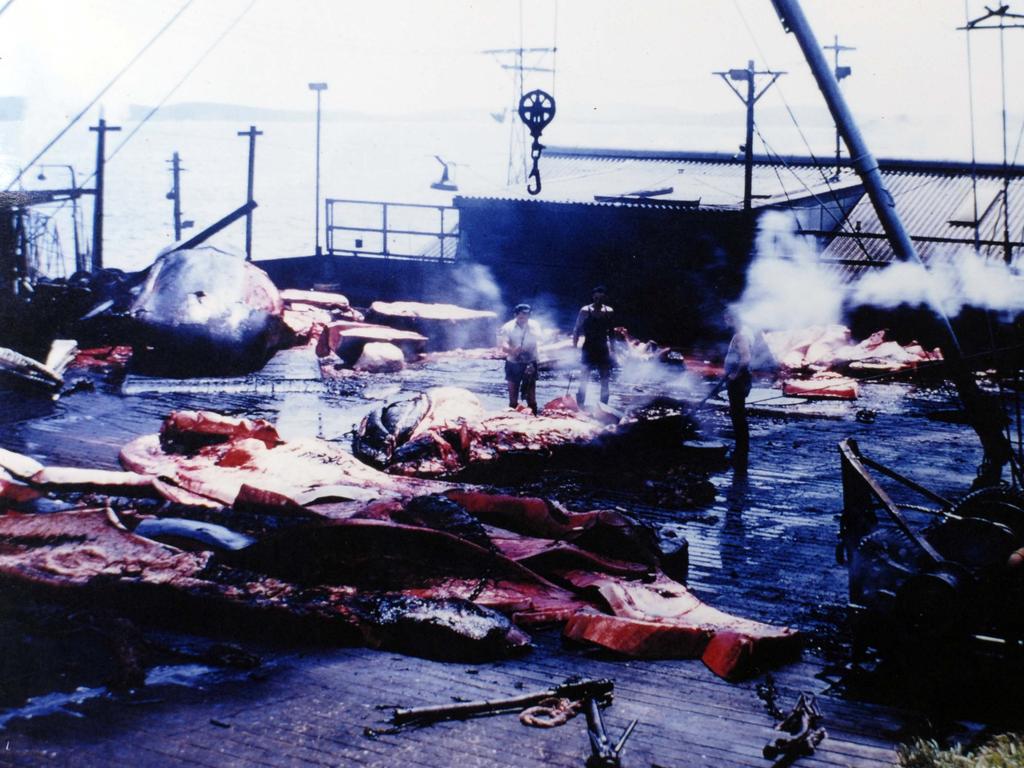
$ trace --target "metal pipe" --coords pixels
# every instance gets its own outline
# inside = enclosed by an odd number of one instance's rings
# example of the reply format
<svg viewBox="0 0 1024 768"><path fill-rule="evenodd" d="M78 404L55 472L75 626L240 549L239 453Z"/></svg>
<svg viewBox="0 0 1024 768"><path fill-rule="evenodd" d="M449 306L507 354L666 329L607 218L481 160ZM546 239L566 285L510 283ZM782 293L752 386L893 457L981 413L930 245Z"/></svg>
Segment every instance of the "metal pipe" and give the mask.
<svg viewBox="0 0 1024 768"><path fill-rule="evenodd" d="M854 167L862 181L882 226L897 257L903 261L914 261L924 266L896 210L893 197L885 186L878 164L865 143L811 28L797 0L771 0L784 28L795 36L846 144ZM1000 422L1006 419L1000 404L989 402L981 393L975 380L964 364L961 346L948 317L935 296L928 290L926 294L930 305L944 327L948 341L945 351L951 374L985 451L985 462L982 469L992 472L1002 467L1012 455L1011 447L1003 434Z"/></svg>
<svg viewBox="0 0 1024 768"><path fill-rule="evenodd" d="M71 183L71 191L70 198L72 207L71 211L72 217L73 240L76 271L83 271L88 268L84 263L83 255L81 251L78 220L79 220L78 198L81 193L78 189L75 171L71 164L36 164L41 170L37 178L41 180L45 180L44 168L63 168L69 171Z"/></svg>

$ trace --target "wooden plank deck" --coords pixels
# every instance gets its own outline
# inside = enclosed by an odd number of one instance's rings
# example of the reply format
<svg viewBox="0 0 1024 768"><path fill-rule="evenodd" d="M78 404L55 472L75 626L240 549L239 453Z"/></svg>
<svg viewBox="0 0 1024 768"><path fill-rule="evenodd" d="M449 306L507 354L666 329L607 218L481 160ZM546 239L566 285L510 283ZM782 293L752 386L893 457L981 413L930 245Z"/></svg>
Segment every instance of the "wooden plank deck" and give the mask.
<svg viewBox="0 0 1024 768"><path fill-rule="evenodd" d="M774 722L756 691L761 678L732 685L718 679L698 661L628 661L578 647L564 647L556 631L536 633L536 648L524 658L477 666L443 663L356 648L261 648L266 663L253 674L213 675L192 686L162 686L121 697L103 697L71 709L77 714L11 720L0 731L0 765L152 765L217 766L363 765L370 766L580 766L588 750L583 716L551 730L526 728L511 714L367 737L363 729L385 726L386 714L377 705L416 705L515 693L544 687L571 675L613 678L616 702L604 714L609 730L618 734L632 717L641 720L623 755L624 766L764 766L761 749L773 736ZM726 470L713 474L716 502L698 511L653 506L611 486L587 489L588 501L610 500L659 527L686 536L690 544L692 589L714 607L764 621L794 626L808 633L810 644L801 661L774 672L779 707L789 710L802 690L817 693L829 736L814 755L800 760L802 766L891 766L894 746L916 730L925 714L848 698L822 675L843 648L846 572L833 559L841 497L836 442L843 437L857 437L866 453L953 497L966 492L981 450L967 428L925 420L930 409L950 406L946 394L908 384L869 385L858 403L773 407L767 402L755 409L751 460L747 473ZM407 371L397 377L368 377L338 391L303 391L286 383L273 393L181 386L162 392L134 383L131 396L103 388L32 406L0 399L0 444L52 463L114 467L119 446L138 434L154 431L171 408L202 407L278 419L286 436L305 433L342 441L353 422L375 402L362 395L376 388L420 389L441 383L468 386L491 407L500 407L503 387L497 362L477 361ZM543 379L538 394L542 401L564 393L564 377ZM720 403L707 410L707 433L723 430L726 419ZM613 405L651 395L654 384L642 389L616 389ZM870 425L854 419L862 407L879 413ZM275 375L288 381L291 372L308 370L279 363ZM657 385L672 394L674 381Z"/></svg>

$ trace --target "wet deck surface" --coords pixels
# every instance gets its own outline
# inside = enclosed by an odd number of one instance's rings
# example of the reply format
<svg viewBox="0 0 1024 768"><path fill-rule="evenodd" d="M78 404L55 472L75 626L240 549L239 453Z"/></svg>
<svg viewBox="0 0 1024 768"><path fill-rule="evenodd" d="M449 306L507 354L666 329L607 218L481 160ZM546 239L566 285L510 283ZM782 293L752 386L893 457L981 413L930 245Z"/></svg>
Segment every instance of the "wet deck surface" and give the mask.
<svg viewBox="0 0 1024 768"><path fill-rule="evenodd" d="M384 727L387 715L378 705L410 706L516 694L576 675L614 679L616 700L604 716L615 735L634 717L641 722L623 754L624 766L770 765L760 751L773 736L774 721L756 691L764 677L732 685L717 678L698 661L630 662L562 643L556 631L535 633L536 648L524 658L476 666L434 662L364 649L282 648L252 644L265 663L253 672L194 669L191 685L150 685L128 696L89 690L55 714L25 718L12 709L0 715L0 765L255 765L580 766L588 751L583 716L552 730L527 729L511 714L368 737L363 729ZM779 707L788 711L801 691L817 692L829 738L799 765L892 765L894 746L920 727L927 714L912 706L881 706L830 685L843 658L846 573L834 557L841 492L836 442L855 436L867 454L954 498L966 492L981 453L968 428L927 419L927 413L955 406L947 392L905 383L866 385L856 403L793 404L773 399L752 406L752 455L747 473L726 469L712 473L716 501L698 509L676 509L610 483L588 488L568 483L595 506L615 504L690 541L690 587L712 606L748 617L802 629L811 639L801 661L774 672ZM343 442L355 421L381 398L440 384L466 385L494 409L504 405L499 362L446 360L394 376L368 376L321 386L301 349L282 354L256 378L182 385L130 377L123 387L71 394L55 404L0 400L0 445L52 464L116 467L118 448L136 435L157 431L162 418L174 408L206 408L274 419L285 438L306 434ZM677 380L616 383L612 405L623 406L657 393L679 394ZM567 374L549 374L539 383L540 402L565 393ZM712 437L725 430L724 402L713 402L706 412L705 434ZM870 424L855 415L866 408L878 414Z"/></svg>

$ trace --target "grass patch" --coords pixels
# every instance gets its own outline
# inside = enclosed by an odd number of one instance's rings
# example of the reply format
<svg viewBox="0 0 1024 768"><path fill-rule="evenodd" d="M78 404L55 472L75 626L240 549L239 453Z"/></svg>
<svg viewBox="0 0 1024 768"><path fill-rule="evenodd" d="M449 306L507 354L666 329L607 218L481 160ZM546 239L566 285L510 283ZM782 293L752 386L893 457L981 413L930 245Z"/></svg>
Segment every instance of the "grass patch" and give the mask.
<svg viewBox="0 0 1024 768"><path fill-rule="evenodd" d="M902 745L897 748L898 760L897 765L901 768L1024 768L1024 732L997 735L976 750L964 753L962 746L957 745L950 749L942 749L934 740L919 740L909 745Z"/></svg>

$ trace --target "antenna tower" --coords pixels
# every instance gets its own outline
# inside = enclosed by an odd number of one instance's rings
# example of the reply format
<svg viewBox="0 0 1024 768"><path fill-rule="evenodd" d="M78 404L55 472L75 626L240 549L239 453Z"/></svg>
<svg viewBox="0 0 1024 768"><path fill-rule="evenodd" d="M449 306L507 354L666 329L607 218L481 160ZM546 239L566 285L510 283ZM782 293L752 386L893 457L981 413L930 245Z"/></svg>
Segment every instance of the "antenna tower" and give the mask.
<svg viewBox="0 0 1024 768"><path fill-rule="evenodd" d="M520 101L525 91L525 72L550 73L553 81L555 71L554 67L541 66L547 54L553 54L557 51L556 47L517 48L489 49L482 52L494 56L502 68L512 72L513 76L513 91L510 112L509 152L507 174L507 184L511 186L526 181L530 156L526 126L522 121L515 119Z"/></svg>

